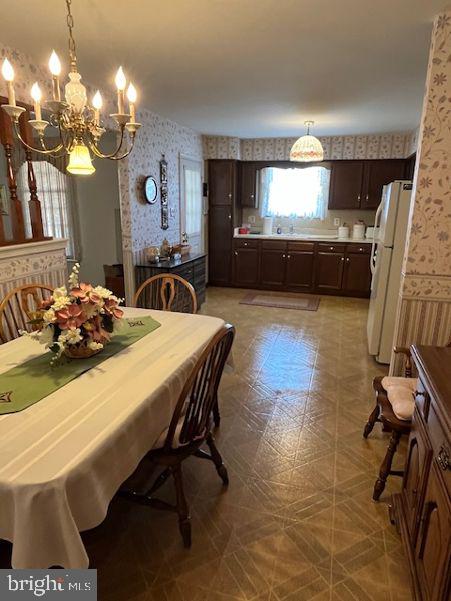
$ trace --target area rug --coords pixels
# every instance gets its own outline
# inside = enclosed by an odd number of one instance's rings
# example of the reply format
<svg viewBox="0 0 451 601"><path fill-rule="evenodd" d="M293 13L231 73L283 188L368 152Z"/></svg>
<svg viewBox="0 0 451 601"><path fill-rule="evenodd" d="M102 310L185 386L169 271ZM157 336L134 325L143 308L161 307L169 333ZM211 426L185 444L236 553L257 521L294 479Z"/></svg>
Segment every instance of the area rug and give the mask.
<svg viewBox="0 0 451 601"><path fill-rule="evenodd" d="M253 292L246 295L240 302L241 304L287 309L292 309L310 311L317 311L320 301L319 297L311 295L306 295L295 293L285 293L265 292Z"/></svg>

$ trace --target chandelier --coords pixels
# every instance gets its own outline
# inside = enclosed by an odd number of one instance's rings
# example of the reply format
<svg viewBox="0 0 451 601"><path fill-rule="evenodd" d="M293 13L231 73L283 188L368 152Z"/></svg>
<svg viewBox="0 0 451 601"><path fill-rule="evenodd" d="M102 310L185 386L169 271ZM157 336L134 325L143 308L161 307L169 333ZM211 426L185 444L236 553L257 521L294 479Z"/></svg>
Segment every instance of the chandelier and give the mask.
<svg viewBox="0 0 451 601"><path fill-rule="evenodd" d="M310 127L315 123L312 121L305 121L305 125L307 126L307 131L306 135L300 137L293 145L290 152L290 160L293 161L303 162L322 161L324 157L323 149L320 141L314 136L310 135Z"/></svg>
<svg viewBox="0 0 451 601"><path fill-rule="evenodd" d="M125 111L125 91L127 82L122 67L118 69L115 80L117 91L117 113L109 115L116 124L119 133L116 149L110 153L104 153L100 150L99 141L106 130L103 126L100 117L100 111L102 107L102 97L98 90L93 97L91 105L88 104L86 87L81 83L81 76L77 69L76 47L73 32L74 21L71 12L71 0L66 0L69 37L68 41L70 64L69 80L64 89L64 99L62 99L59 78L61 71L61 64L56 53L52 52L49 62L49 67L52 77L52 98L44 106L50 111L49 121L42 118L42 93L38 83L34 83L31 89L31 95L34 105L35 119L27 121L36 133L37 145L29 144L22 137L19 125L19 118L26 109L16 105L14 86L14 69L6 57L2 66L2 74L7 84L9 103L1 106L11 119L17 136L22 144L30 150L54 157L69 156L67 171L73 174L88 175L95 171L91 156L104 159L120 160L129 155L133 148L136 132L141 126L135 119L136 90L132 83L128 84L127 95L129 112ZM48 147L45 137L45 130L50 125L58 129L58 142L52 147ZM127 142L126 130L130 136Z"/></svg>

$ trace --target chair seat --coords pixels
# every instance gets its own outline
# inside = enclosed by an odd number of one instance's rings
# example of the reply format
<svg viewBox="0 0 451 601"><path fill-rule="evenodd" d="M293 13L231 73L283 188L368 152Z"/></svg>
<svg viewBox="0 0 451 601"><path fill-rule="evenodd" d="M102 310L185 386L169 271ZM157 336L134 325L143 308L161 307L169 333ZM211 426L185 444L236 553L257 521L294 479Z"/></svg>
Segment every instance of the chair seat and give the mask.
<svg viewBox="0 0 451 601"><path fill-rule="evenodd" d="M381 383L383 387L387 392L388 399L397 418L404 421L410 421L412 418L415 406L414 393L417 387L417 379L413 378L393 377L387 376L383 378Z"/></svg>

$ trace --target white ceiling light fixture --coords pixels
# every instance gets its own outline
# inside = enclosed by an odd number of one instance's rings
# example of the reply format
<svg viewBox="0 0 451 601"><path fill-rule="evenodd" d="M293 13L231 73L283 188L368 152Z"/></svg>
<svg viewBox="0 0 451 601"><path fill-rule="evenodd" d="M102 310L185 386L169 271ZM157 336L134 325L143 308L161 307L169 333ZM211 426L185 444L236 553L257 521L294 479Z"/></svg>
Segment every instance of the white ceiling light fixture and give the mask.
<svg viewBox="0 0 451 601"><path fill-rule="evenodd" d="M31 93L34 104L35 119L27 121L37 134L37 146L28 143L22 136L19 126L19 118L26 109L17 105L14 90L14 69L6 57L3 63L2 74L7 84L9 103L1 106L10 117L17 135L23 146L38 153L57 157L65 155L70 156L66 171L79 175L89 175L95 171L92 162L92 157L120 160L128 156L134 145L136 133L141 125L135 121L136 90L131 82L128 88L128 112L125 107L125 90L127 82L121 66L118 71L115 80L117 91L117 113L109 115L116 123L119 134L117 147L112 153L103 153L99 146L100 139L105 131L100 118L102 99L98 90L89 106L86 88L81 82L81 76L78 70L75 43L73 36L74 21L71 12L71 0L66 0L70 66L69 81L65 87L64 99L62 99L59 78L61 71L61 64L56 52L52 52L49 62L49 69L52 76L52 99L45 104L50 112L49 121L42 119L42 92L37 82L32 86ZM44 136L48 124L59 129L59 140L55 146L48 148ZM128 131L129 142L125 139Z"/></svg>
<svg viewBox="0 0 451 601"><path fill-rule="evenodd" d="M320 140L314 136L310 135L310 128L315 123L312 121L305 121L305 125L307 126L307 131L306 135L300 137L293 145L290 152L290 161L305 162L322 161L324 158L324 152Z"/></svg>

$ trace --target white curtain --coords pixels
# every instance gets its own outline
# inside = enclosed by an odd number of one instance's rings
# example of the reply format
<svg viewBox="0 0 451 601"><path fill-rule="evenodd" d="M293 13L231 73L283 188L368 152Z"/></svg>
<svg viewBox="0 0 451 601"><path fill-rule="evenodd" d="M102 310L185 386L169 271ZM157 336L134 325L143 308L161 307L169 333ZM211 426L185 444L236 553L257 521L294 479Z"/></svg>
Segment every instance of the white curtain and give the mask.
<svg viewBox="0 0 451 601"><path fill-rule="evenodd" d="M45 159L32 162L36 180L38 197L40 201L44 232L46 236L57 238L68 238L66 253L69 258L75 258L76 251L73 210L74 196L73 183L70 177ZM21 199L24 204L24 218L27 238L32 236L30 215L28 209L29 194L26 163L22 163L17 172L17 181Z"/></svg>
<svg viewBox="0 0 451 601"><path fill-rule="evenodd" d="M310 167L287 169L269 167L261 170L260 174L259 197L259 205L262 216L299 217L305 219L317 219L324 220L326 216L330 181L330 170L325 167L314 166Z"/></svg>

